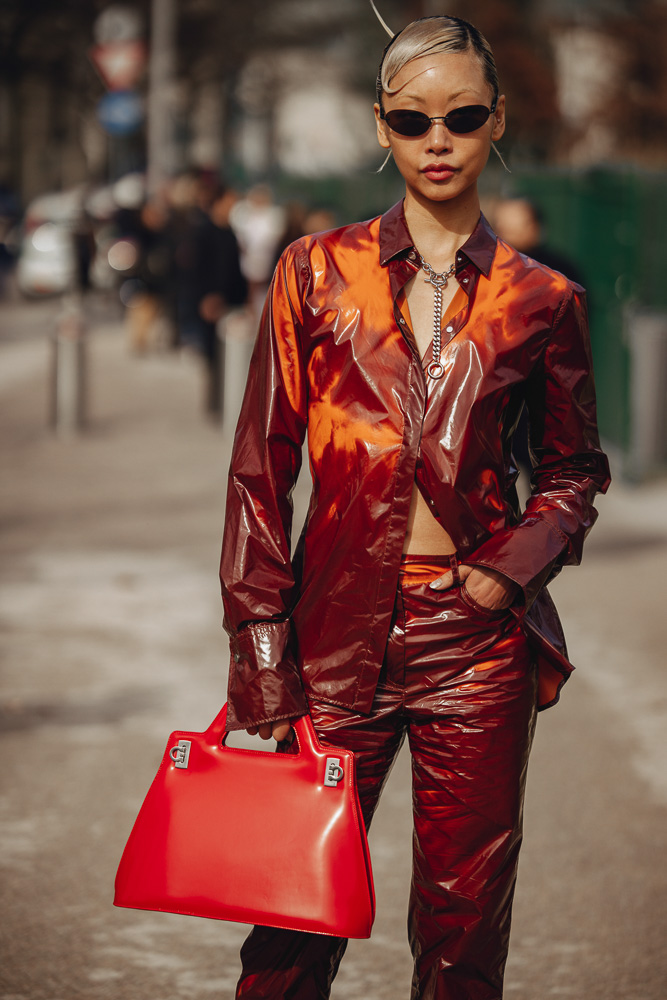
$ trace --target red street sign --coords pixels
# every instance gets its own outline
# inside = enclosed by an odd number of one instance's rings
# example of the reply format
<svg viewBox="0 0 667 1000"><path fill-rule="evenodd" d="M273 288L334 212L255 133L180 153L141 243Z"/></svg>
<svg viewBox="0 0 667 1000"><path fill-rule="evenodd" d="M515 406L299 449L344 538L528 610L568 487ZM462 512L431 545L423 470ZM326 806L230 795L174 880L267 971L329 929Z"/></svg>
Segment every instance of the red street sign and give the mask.
<svg viewBox="0 0 667 1000"><path fill-rule="evenodd" d="M142 41L131 41L127 42L114 42L93 46L89 51L89 56L106 87L111 91L126 90L132 89L139 80L143 72L146 61L146 47Z"/></svg>

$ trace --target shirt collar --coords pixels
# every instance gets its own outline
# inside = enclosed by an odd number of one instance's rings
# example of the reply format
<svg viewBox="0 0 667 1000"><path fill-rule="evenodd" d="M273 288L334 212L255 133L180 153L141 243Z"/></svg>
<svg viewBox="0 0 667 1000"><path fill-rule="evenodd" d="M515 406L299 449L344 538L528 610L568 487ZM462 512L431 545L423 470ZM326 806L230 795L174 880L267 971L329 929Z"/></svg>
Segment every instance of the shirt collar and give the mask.
<svg viewBox="0 0 667 1000"><path fill-rule="evenodd" d="M415 248L405 218L402 199L383 215L380 222L380 264L385 266L394 258ZM497 245L497 238L483 214L480 215L476 228L460 249L461 253L487 277L491 269Z"/></svg>

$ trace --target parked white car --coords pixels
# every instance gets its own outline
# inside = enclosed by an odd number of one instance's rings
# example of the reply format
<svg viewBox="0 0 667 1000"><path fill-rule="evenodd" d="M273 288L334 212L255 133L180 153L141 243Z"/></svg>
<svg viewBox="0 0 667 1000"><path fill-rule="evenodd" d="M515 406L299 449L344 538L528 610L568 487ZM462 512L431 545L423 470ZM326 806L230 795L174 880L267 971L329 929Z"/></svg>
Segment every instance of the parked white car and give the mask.
<svg viewBox="0 0 667 1000"><path fill-rule="evenodd" d="M19 291L28 296L39 296L63 293L72 289L76 283L77 269L75 249L72 233L81 209L82 191L76 189L60 193L45 194L33 200L27 208L23 222L18 263L16 269L16 280Z"/></svg>
<svg viewBox="0 0 667 1000"><path fill-rule="evenodd" d="M139 208L145 197L145 179L143 174L131 172L112 184L93 188L85 184L62 192L42 194L29 204L19 231L19 256L16 271L17 286L24 295L34 297L66 293L75 288L79 279L76 240L77 231L81 237L81 225L90 226L88 251L90 258L88 278L93 288L107 290L117 287L119 276L136 263L136 247L131 246L131 241L119 239L114 230L113 218L119 208Z"/></svg>

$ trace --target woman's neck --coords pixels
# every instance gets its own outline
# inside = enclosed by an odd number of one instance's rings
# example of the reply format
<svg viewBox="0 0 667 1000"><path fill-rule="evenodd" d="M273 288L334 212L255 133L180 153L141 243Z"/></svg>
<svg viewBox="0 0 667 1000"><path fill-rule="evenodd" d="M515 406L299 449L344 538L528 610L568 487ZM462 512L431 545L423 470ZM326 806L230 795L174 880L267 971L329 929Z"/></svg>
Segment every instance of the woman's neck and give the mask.
<svg viewBox="0 0 667 1000"><path fill-rule="evenodd" d="M456 203L427 201L416 197L408 189L404 202L405 217L410 233L418 251L437 271L446 270L452 262L456 251L467 239L474 230L479 220L480 210L479 199L475 189L467 199L456 199Z"/></svg>

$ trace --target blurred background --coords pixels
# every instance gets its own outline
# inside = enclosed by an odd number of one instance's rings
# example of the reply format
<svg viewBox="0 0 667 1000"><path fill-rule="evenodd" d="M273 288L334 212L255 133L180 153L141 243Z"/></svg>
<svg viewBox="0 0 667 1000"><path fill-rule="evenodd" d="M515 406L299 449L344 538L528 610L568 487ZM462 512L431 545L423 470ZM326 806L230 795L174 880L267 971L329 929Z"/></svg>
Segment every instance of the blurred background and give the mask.
<svg viewBox="0 0 667 1000"><path fill-rule="evenodd" d="M111 908L114 868L171 729L204 729L225 699L227 654L216 578L229 451L261 304L280 250L298 236L382 213L402 196L402 182L391 162L381 174L372 108L378 63L387 39L366 0L137 0L0 0L0 524L0 653L0 829L3 906L0 1000L137 1000L232 997L244 927ZM663 1000L667 969L664 945L667 688L662 598L667 540L667 6L666 0L379 0L380 13L395 32L416 17L451 12L475 22L492 44L508 106L508 128L499 146L510 172L493 155L482 179L483 210L502 237L581 283L588 289L601 432L616 477L579 570L564 572L553 585L577 671L558 708L541 715L529 780L526 827L507 986L508 1000ZM401 754L370 837L380 910L371 942L352 944L333 997L404 1000L411 971L404 928L410 857L410 760ZM295 491L296 521L303 517L310 492L307 472Z"/></svg>
<svg viewBox="0 0 667 1000"><path fill-rule="evenodd" d="M196 308L210 291L193 274L197 253L211 257L215 234L200 232L213 211L217 229L230 223L241 245L242 263L259 301L279 250L297 235L379 213L402 193L394 167L376 175L379 157L370 108L383 35L369 5L361 0L248 0L242 4L208 0L155 0L123 5L78 0L10 2L0 4L0 260L6 296L13 280L21 294L33 297L73 289L118 290L124 307L133 303L135 336L142 343L162 318L162 336L173 344L186 341L211 356L211 332ZM512 222L512 242L549 246L589 289L602 432L630 477L639 478L666 462L664 395L666 361L662 315L667 305L663 275L667 221L665 166L667 159L667 9L662 0L475 0L445 6L481 26L491 41L508 101L508 129L501 148L511 175L493 158L484 177L485 208L494 223L496 203L509 197L529 198L539 216ZM386 0L381 9L389 25L397 29L415 17L441 12L440 2ZM215 290L225 298L243 296L239 287Z"/></svg>

